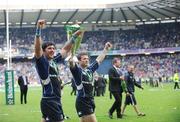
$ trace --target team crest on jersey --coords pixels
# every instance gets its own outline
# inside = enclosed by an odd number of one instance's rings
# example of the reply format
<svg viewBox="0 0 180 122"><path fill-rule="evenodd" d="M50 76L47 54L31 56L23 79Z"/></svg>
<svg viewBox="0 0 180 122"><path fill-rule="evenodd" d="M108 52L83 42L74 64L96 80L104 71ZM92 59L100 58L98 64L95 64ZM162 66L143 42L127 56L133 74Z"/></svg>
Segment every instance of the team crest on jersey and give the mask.
<svg viewBox="0 0 180 122"><path fill-rule="evenodd" d="M81 116L82 114L82 112L78 112L78 115Z"/></svg>
<svg viewBox="0 0 180 122"><path fill-rule="evenodd" d="M49 63L50 67L51 67L57 72L58 72L58 68L55 62L54 61L50 61Z"/></svg>
<svg viewBox="0 0 180 122"><path fill-rule="evenodd" d="M93 76L91 72L89 71L91 70L85 69L87 70L83 70L82 73L84 75L88 78L89 81L93 81Z"/></svg>

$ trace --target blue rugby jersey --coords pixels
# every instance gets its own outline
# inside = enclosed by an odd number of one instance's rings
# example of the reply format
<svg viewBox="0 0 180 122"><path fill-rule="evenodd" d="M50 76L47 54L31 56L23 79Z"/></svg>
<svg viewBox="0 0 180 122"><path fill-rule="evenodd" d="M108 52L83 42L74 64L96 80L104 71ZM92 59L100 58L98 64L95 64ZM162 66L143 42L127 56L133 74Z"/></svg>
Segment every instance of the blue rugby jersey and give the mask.
<svg viewBox="0 0 180 122"><path fill-rule="evenodd" d="M92 64L85 69L83 69L76 64L75 63L75 67L72 68L72 66L70 69L75 81L75 83L77 87L78 93L77 97L93 97L93 89L94 79L93 74L95 71L99 66L98 62L96 61L95 60Z"/></svg>
<svg viewBox="0 0 180 122"><path fill-rule="evenodd" d="M59 72L58 68L57 63L62 61L63 60L61 54L59 53L58 52L57 56L55 56L52 60L48 61L48 60L43 54L39 59L35 58L36 62L36 69L40 78L43 90L43 98L60 98L61 96L61 80L59 76Z"/></svg>
<svg viewBox="0 0 180 122"><path fill-rule="evenodd" d="M136 81L134 77L134 74L130 72L126 72L128 73L125 73L125 80L128 92L131 93L135 92L135 86L139 87L140 88L141 88L141 84L140 86Z"/></svg>

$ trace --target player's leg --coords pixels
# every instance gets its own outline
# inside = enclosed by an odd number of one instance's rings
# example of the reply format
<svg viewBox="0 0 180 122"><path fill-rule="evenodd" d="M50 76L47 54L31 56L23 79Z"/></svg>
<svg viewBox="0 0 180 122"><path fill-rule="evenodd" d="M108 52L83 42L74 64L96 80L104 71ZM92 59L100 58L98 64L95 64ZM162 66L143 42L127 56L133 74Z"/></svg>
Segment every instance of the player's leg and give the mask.
<svg viewBox="0 0 180 122"><path fill-rule="evenodd" d="M76 97L76 89L75 87L74 94Z"/></svg>
<svg viewBox="0 0 180 122"><path fill-rule="evenodd" d="M43 117L41 121L42 122L65 122L63 121L57 121L45 120Z"/></svg>
<svg viewBox="0 0 180 122"><path fill-rule="evenodd" d="M95 114L89 114L91 115L86 115L81 117L80 120L80 122L97 122L97 120Z"/></svg>
<svg viewBox="0 0 180 122"><path fill-rule="evenodd" d="M177 83L175 81L174 88L175 89L176 89Z"/></svg>
<svg viewBox="0 0 180 122"><path fill-rule="evenodd" d="M137 106L136 98L135 97L134 93L132 93L131 95L130 93L131 104L132 104L134 109L138 116L145 116L145 114L140 112Z"/></svg>
<svg viewBox="0 0 180 122"><path fill-rule="evenodd" d="M114 96L115 101L112 106L109 110L109 112L108 113L110 118L112 118L112 115L115 110L116 110L117 114L117 118L122 118L121 113L121 104L122 98L122 94L118 92L112 92L113 98Z"/></svg>
<svg viewBox="0 0 180 122"><path fill-rule="evenodd" d="M76 110L78 115L80 119L80 122L97 122L96 117L94 113L95 109L95 106L94 99L88 98L84 99L86 98L77 98L76 101Z"/></svg>
<svg viewBox="0 0 180 122"><path fill-rule="evenodd" d="M73 91L73 87L72 90L70 94L72 97Z"/></svg>
<svg viewBox="0 0 180 122"><path fill-rule="evenodd" d="M179 85L177 81L177 87L179 90Z"/></svg>
<svg viewBox="0 0 180 122"><path fill-rule="evenodd" d="M46 121L47 122L63 122L64 118L64 116L61 104L59 101L60 100L55 100L51 99L53 100L42 99L41 102L41 111L43 116L42 119L43 117Z"/></svg>
<svg viewBox="0 0 180 122"><path fill-rule="evenodd" d="M23 98L24 94L23 96L24 92L23 89L20 89L20 101L22 105L23 103Z"/></svg>
<svg viewBox="0 0 180 122"><path fill-rule="evenodd" d="M124 104L121 111L121 115L123 116L127 105L125 104Z"/></svg>
<svg viewBox="0 0 180 122"><path fill-rule="evenodd" d="M138 116L145 116L145 114L139 111L137 107L137 105L133 105L133 107Z"/></svg>
<svg viewBox="0 0 180 122"><path fill-rule="evenodd" d="M122 94L120 92L117 97L118 97L117 103L118 102L116 110L117 116L117 118L122 118L121 112L122 98Z"/></svg>
<svg viewBox="0 0 180 122"><path fill-rule="evenodd" d="M42 117L41 122L45 122L47 121L43 118Z"/></svg>
<svg viewBox="0 0 180 122"><path fill-rule="evenodd" d="M128 95L126 95L124 103L124 106L122 107L121 114L123 115L127 105L129 105L131 102L130 96Z"/></svg>
<svg viewBox="0 0 180 122"><path fill-rule="evenodd" d="M64 122L63 120L61 121L57 121L47 119L49 118L44 119L46 118L42 118L41 121L42 122Z"/></svg>
<svg viewBox="0 0 180 122"><path fill-rule="evenodd" d="M26 105L27 101L27 89L28 91L27 85L24 89L24 102Z"/></svg>
<svg viewBox="0 0 180 122"><path fill-rule="evenodd" d="M139 109L138 111L137 105L133 105L133 107L134 109L138 116L140 114Z"/></svg>

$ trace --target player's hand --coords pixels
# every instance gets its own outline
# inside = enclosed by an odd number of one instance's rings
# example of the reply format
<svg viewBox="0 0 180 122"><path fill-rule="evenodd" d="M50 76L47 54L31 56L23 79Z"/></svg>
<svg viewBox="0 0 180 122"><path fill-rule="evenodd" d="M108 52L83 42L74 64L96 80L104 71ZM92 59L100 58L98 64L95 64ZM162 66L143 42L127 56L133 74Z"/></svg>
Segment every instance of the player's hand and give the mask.
<svg viewBox="0 0 180 122"><path fill-rule="evenodd" d="M73 62L73 58L72 53L68 61L71 63Z"/></svg>
<svg viewBox="0 0 180 122"><path fill-rule="evenodd" d="M74 67L75 65L75 63L73 59L73 55L71 53L69 60L68 58L69 65L70 67Z"/></svg>
<svg viewBox="0 0 180 122"><path fill-rule="evenodd" d="M81 30L77 30L74 34L73 32L73 36L77 36L76 37L83 33L83 31Z"/></svg>
<svg viewBox="0 0 180 122"><path fill-rule="evenodd" d="M128 92L126 92L126 96L130 96L130 93Z"/></svg>
<svg viewBox="0 0 180 122"><path fill-rule="evenodd" d="M124 76L120 76L120 79L123 80L124 80Z"/></svg>
<svg viewBox="0 0 180 122"><path fill-rule="evenodd" d="M37 25L37 27L41 28L42 30L45 26L45 20L38 20Z"/></svg>
<svg viewBox="0 0 180 122"><path fill-rule="evenodd" d="M112 48L112 44L109 42L108 41L105 45L105 49L104 47L105 50L110 50Z"/></svg>

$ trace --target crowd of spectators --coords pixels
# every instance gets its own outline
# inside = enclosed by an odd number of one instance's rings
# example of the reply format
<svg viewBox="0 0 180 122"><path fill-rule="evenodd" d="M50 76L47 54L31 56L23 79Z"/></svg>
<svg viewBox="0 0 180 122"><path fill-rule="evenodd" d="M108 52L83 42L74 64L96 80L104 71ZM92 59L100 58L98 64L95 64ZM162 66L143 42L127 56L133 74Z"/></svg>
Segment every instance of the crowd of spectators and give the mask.
<svg viewBox="0 0 180 122"><path fill-rule="evenodd" d="M135 27L135 29L131 29L125 30L120 29L115 31L103 30L93 31L89 31L85 32L82 43L86 46L83 47L85 48L89 51L91 51L102 50L105 43L105 42L109 41L113 44L113 48L116 50L122 50L143 49L154 48L175 47L179 47L180 45L180 23L170 23L166 24L162 24L144 25L140 25ZM29 47L29 45L33 45L34 44L34 40L35 28L11 28L10 31L10 38L12 41L12 45L16 47L23 46L21 45ZM65 43L66 39L67 41L67 36L65 31L64 28L56 27L48 27L42 31L42 37L44 41L50 41L59 44ZM0 43L3 47L6 43L5 29L1 28L3 29L0 29Z"/></svg>
<svg viewBox="0 0 180 122"><path fill-rule="evenodd" d="M135 71L135 75L138 79L141 78L145 79L149 81L149 79L153 79L153 81L159 80L159 78L163 78L164 80L164 82L168 82L172 79L170 79L174 73L174 71L178 70L180 73L180 53L176 53L178 54L166 54L148 55L142 55L126 56L122 59L123 65L122 63L123 69L126 69L126 66L129 64L131 64L135 66L136 67Z"/></svg>
<svg viewBox="0 0 180 122"><path fill-rule="evenodd" d="M137 26L136 29L126 30L110 31L106 31L102 30L95 32L87 32L87 34L85 34L84 41L86 41L88 45L88 49L91 50L99 50L103 49L103 46L105 42L109 41L113 43L113 46L115 50L123 50L142 49L156 48L173 47L179 47L180 45L180 23L173 23L171 24L163 24L145 25Z"/></svg>

